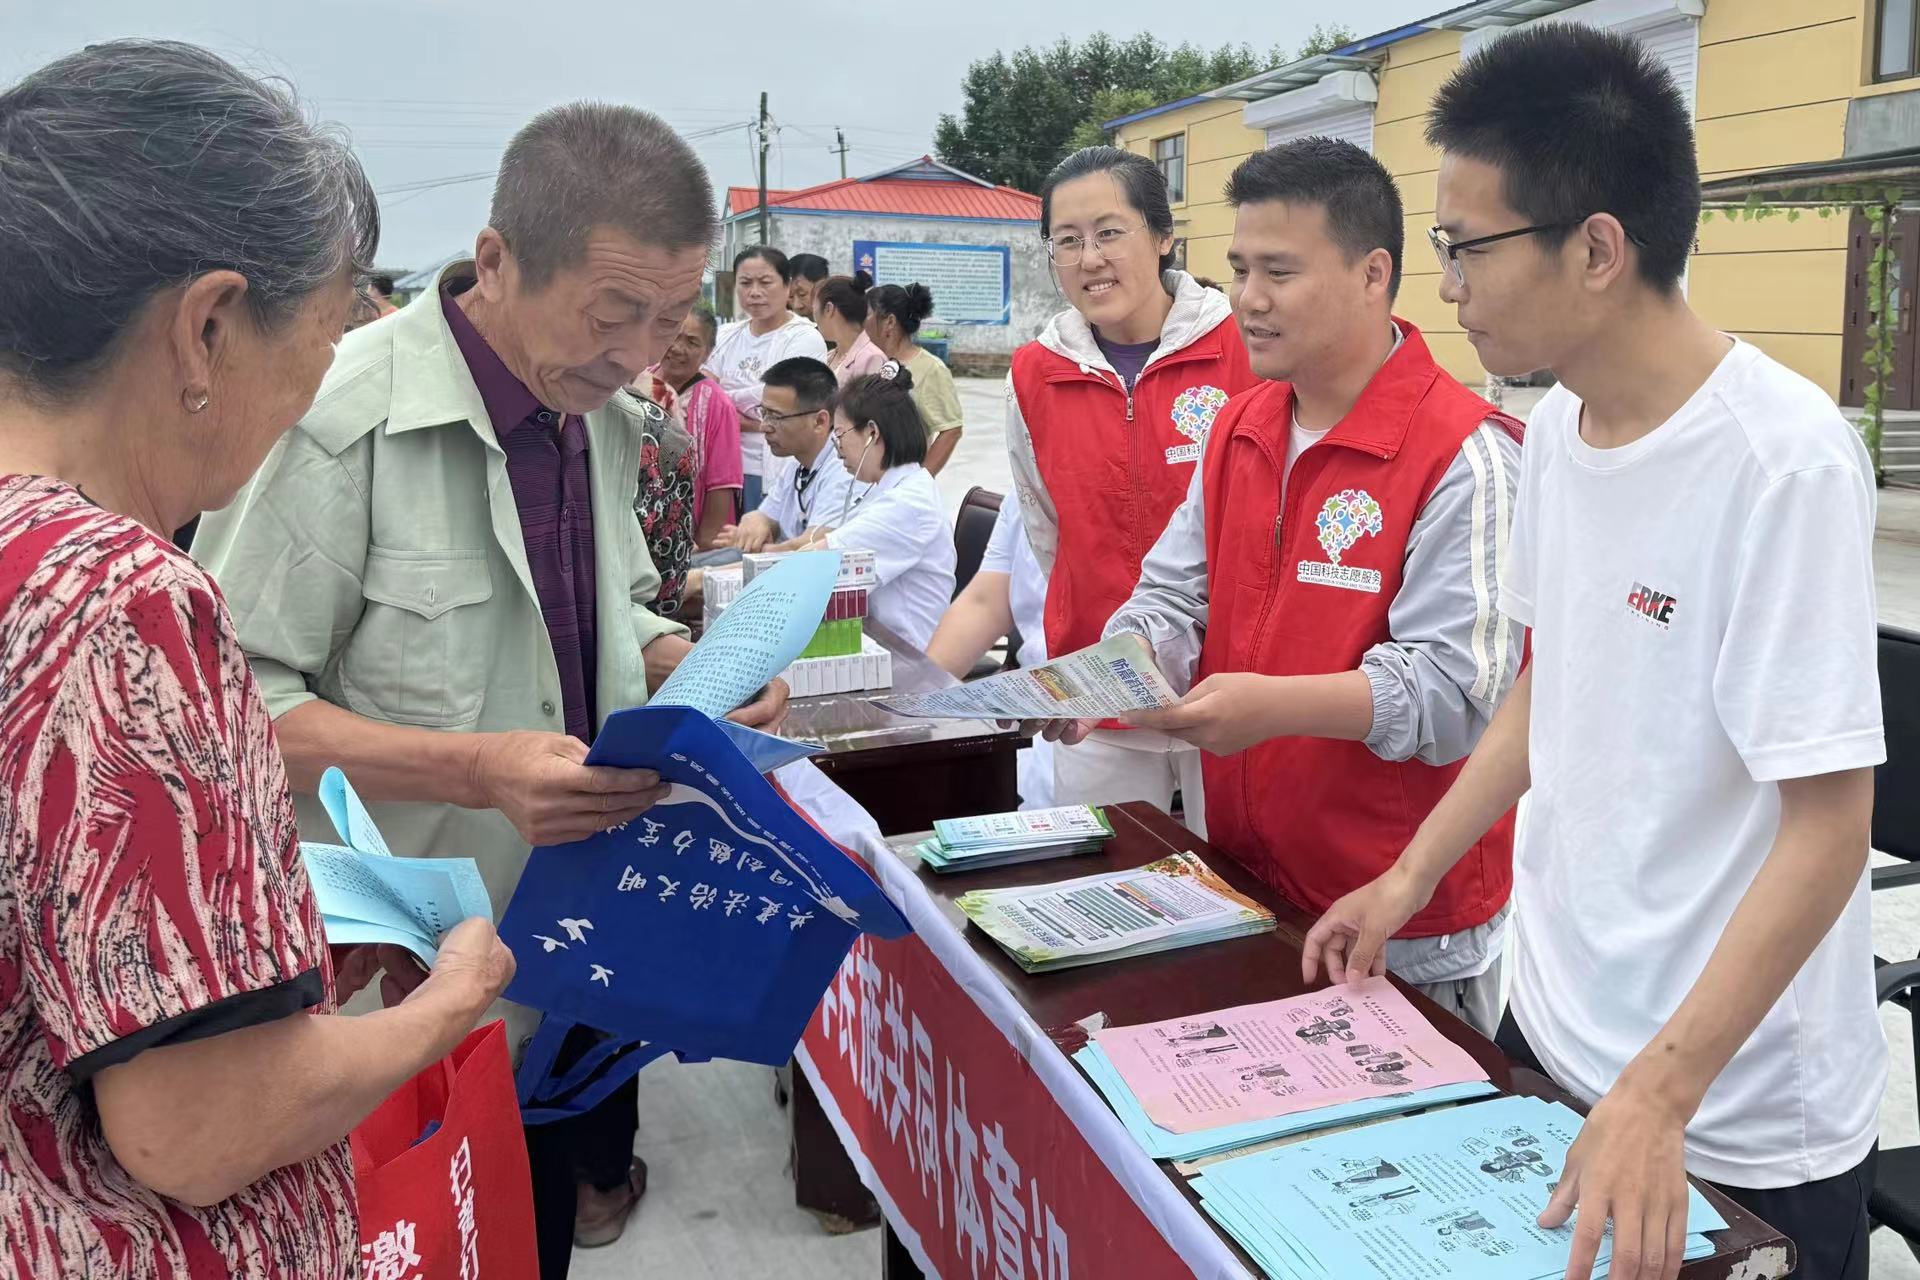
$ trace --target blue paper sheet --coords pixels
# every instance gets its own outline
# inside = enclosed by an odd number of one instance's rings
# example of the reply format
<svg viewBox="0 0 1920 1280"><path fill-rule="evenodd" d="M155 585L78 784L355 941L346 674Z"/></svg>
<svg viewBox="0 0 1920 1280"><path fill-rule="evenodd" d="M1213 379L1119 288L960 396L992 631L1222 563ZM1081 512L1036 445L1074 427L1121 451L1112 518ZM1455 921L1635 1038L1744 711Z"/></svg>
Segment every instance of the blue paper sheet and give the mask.
<svg viewBox="0 0 1920 1280"><path fill-rule="evenodd" d="M1191 1160L1292 1135L1341 1126L1376 1117L1409 1113L1429 1107L1490 1096L1497 1091L1486 1081L1467 1082L1384 1096L1183 1134L1162 1128L1150 1119L1127 1084L1097 1043L1090 1042L1073 1056L1138 1143L1154 1159Z"/></svg>
<svg viewBox="0 0 1920 1280"><path fill-rule="evenodd" d="M493 909L475 862L469 858L394 858L342 771L332 768L324 774L318 793L338 831L354 847L302 842L301 851L330 943L342 945L370 942L399 943L432 965L440 935L469 916L493 917Z"/></svg>
<svg viewBox="0 0 1920 1280"><path fill-rule="evenodd" d="M1572 1226L1547 1231L1537 1225L1582 1122L1569 1108L1535 1099L1509 1097L1445 1109L1258 1152L1217 1164L1194 1183L1208 1213L1224 1226L1272 1276L1316 1280L1365 1274L1383 1280L1422 1280L1431 1276L1469 1275L1487 1280L1534 1280L1562 1275L1571 1249ZM1689 1257L1712 1252L1703 1232L1725 1229L1726 1223L1697 1190L1689 1187ZM1610 1238L1600 1256L1610 1259Z"/></svg>
<svg viewBox="0 0 1920 1280"><path fill-rule="evenodd" d="M714 720L695 708L652 704L610 716L588 758L591 764L653 768L672 786L668 798L626 826L568 846L535 849L502 921L501 934L519 961L507 998L627 1040L647 1040L692 1057L727 1057L771 1064L784 1062L857 933L897 938L910 927L865 868L823 837L780 796Z"/></svg>
<svg viewBox="0 0 1920 1280"><path fill-rule="evenodd" d="M840 557L836 550L792 554L750 581L649 701L652 706L690 706L718 720L745 703L801 654L819 627L837 581Z"/></svg>

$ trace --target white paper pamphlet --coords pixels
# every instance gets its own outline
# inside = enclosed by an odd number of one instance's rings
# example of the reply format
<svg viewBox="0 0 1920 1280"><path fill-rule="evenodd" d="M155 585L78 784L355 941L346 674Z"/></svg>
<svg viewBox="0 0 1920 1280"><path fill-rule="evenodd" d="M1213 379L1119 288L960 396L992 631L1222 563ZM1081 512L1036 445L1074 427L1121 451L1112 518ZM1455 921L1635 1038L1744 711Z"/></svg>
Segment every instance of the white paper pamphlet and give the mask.
<svg viewBox="0 0 1920 1280"><path fill-rule="evenodd" d="M935 691L880 699L877 704L901 716L958 719L1002 719L1006 720L1106 718L1128 711L1165 708L1179 700L1158 670L1147 640L1128 632L1035 668L1023 668Z"/></svg>

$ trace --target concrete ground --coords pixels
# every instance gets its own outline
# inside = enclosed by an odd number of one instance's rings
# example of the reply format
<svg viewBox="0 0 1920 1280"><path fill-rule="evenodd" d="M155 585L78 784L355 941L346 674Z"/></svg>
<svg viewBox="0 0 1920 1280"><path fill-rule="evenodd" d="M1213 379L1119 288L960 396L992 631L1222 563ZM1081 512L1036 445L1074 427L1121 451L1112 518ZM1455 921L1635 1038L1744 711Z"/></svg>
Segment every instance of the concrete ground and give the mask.
<svg viewBox="0 0 1920 1280"><path fill-rule="evenodd" d="M579 1280L727 1280L743 1274L778 1274L798 1280L872 1280L880 1265L878 1232L828 1237L811 1216L793 1207L786 1151L785 1115L773 1103L770 1071L728 1062L682 1067L668 1061L650 1066L641 1078L640 1153L650 1162L652 1186L625 1238L607 1249L577 1252L572 1274ZM1881 617L1920 630L1920 489L1888 489L1881 492L1876 561ZM967 431L939 481L951 509L976 483L1004 493L1010 476L1004 450L1002 384L998 379L960 379ZM1889 1042L1890 1076L1882 1111L1883 1145L1920 1143L1911 1027L1904 1014L1883 1016ZM1907 959L1920 953L1920 889L1881 895L1874 901L1874 945L1881 956ZM1920 1280L1920 1266L1899 1240L1882 1231L1875 1239L1873 1273L1877 1280ZM1530 406L1524 400L1507 404L1516 413Z"/></svg>

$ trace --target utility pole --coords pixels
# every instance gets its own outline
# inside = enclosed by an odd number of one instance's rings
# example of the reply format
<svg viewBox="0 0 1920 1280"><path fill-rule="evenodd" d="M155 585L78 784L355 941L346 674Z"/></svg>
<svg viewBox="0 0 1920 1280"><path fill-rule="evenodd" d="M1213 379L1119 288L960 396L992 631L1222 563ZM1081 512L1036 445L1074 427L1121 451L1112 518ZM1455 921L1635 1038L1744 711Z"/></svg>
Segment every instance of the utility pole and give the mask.
<svg viewBox="0 0 1920 1280"><path fill-rule="evenodd" d="M836 125L836 138L839 145L833 151L840 157L840 171L842 180L847 179L847 155L848 149L843 130Z"/></svg>
<svg viewBox="0 0 1920 1280"><path fill-rule="evenodd" d="M759 242L763 245L770 244L770 218L768 204L767 167L769 138L768 93L761 91L758 122L759 150L759 193L758 212Z"/></svg>

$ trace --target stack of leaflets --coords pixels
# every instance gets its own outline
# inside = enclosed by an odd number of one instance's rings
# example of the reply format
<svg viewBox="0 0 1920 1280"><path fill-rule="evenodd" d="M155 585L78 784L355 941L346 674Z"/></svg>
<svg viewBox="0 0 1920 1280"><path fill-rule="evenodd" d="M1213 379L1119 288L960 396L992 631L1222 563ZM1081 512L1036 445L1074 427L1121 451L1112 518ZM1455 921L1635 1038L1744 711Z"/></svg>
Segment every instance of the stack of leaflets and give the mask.
<svg viewBox="0 0 1920 1280"><path fill-rule="evenodd" d="M1206 1211L1274 1280L1331 1280L1358 1275L1389 1277L1470 1275L1479 1280L1558 1280L1569 1264L1573 1224L1550 1230L1536 1224L1560 1178L1568 1149L1580 1131L1582 1118L1563 1105L1525 1097L1506 1097L1367 1126L1241 1156L1215 1164L1192 1183ZM1685 1259L1708 1257L1715 1248L1704 1232L1724 1230L1728 1224L1690 1185ZM1610 1234L1602 1244L1594 1274L1606 1275L1613 1247Z"/></svg>
<svg viewBox="0 0 1920 1280"><path fill-rule="evenodd" d="M974 891L958 897L955 904L1030 974L1152 954L1273 931L1274 913L1234 890L1193 853L1186 852L1134 869L1038 886Z"/></svg>
<svg viewBox="0 0 1920 1280"><path fill-rule="evenodd" d="M1077 1058L1147 1150L1158 1158L1187 1159L1259 1141L1492 1093L1485 1071L1469 1053L1436 1030L1388 979L1376 977L1352 986L1337 986L1299 996L1137 1026L1102 1029Z"/></svg>
<svg viewBox="0 0 1920 1280"><path fill-rule="evenodd" d="M1317 1107L1280 1117L1231 1123L1183 1135L1154 1124L1098 1044L1089 1042L1072 1057L1104 1097L1141 1148L1154 1160L1192 1161L1297 1135L1489 1096L1497 1092L1488 1082L1472 1082L1390 1094L1348 1103Z"/></svg>
<svg viewBox="0 0 1920 1280"><path fill-rule="evenodd" d="M927 866L939 873L1020 864L1101 851L1114 832L1102 809L1085 804L1022 812L1013 812L935 821L933 837L917 844L916 853Z"/></svg>

